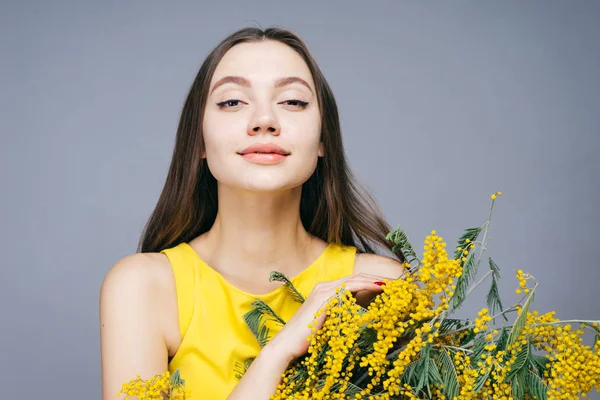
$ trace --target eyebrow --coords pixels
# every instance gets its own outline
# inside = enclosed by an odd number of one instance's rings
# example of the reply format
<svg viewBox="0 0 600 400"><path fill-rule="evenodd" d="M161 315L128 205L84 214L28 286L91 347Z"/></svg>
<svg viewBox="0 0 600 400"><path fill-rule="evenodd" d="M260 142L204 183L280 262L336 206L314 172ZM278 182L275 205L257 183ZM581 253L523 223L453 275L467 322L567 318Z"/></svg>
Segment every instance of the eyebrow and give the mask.
<svg viewBox="0 0 600 400"><path fill-rule="evenodd" d="M238 76L225 76L214 84L213 88L211 89L210 94L220 86L227 83L234 83L246 87L251 87L250 81L245 78ZM299 77L291 76L289 77L280 78L275 81L274 87L277 88L292 84L297 83L301 84L305 86L312 92L310 85L303 79Z"/></svg>

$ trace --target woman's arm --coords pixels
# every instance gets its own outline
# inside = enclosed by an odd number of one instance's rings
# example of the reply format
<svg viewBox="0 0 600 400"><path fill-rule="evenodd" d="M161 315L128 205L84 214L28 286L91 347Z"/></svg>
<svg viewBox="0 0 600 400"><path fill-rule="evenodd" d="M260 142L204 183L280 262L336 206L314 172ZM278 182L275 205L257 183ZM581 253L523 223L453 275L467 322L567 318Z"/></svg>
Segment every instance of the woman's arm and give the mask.
<svg viewBox="0 0 600 400"><path fill-rule="evenodd" d="M353 293L362 291L381 292L381 281L390 277L361 273L349 276L333 281L318 283L313 289L297 312L293 316L284 326L279 333L274 336L262 350L246 372L227 400L268 400L276 391L282 376L291 361L306 353L309 346L307 338L312 332L308 325L314 322L316 330L321 327L326 317L326 313L321 313L315 321L314 317L316 312L323 307L330 297L336 294L336 289L344 284L347 290Z"/></svg>
<svg viewBox="0 0 600 400"><path fill-rule="evenodd" d="M160 279L165 272L154 256L147 254L135 254L119 260L108 272L101 286L100 295L100 322L102 385L102 400L115 399L123 384L135 378L139 374L142 379L147 379L155 375L164 373L168 367L168 351L162 330L165 304L164 287Z"/></svg>
<svg viewBox="0 0 600 400"><path fill-rule="evenodd" d="M288 367L293 358L285 355L284 349L278 349L276 344L268 343L262 350L245 373L240 381L236 386L234 390L227 398L227 400L249 400L268 399L276 390L281 380L282 375Z"/></svg>

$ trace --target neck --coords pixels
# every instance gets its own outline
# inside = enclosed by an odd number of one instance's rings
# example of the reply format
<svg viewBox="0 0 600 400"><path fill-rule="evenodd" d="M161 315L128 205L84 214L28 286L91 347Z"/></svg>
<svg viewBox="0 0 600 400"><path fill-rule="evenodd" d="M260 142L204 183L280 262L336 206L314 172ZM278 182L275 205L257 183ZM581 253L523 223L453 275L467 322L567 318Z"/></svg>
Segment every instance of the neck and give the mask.
<svg viewBox="0 0 600 400"><path fill-rule="evenodd" d="M215 222L209 231L204 235L202 249L208 264L214 267L224 274L249 277L275 270L294 276L311 263L315 257L315 238L305 230L302 224L299 211L301 194L301 187L275 193L241 191L219 186L218 203L218 211Z"/></svg>

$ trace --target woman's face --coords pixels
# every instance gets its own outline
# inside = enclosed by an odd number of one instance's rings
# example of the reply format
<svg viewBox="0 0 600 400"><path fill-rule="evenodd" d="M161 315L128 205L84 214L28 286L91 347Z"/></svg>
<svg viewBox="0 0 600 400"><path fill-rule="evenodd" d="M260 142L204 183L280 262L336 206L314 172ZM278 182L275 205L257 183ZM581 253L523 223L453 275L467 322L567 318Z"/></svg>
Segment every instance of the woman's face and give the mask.
<svg viewBox="0 0 600 400"><path fill-rule="evenodd" d="M318 157L324 155L320 140L321 120L314 83L308 67L299 54L285 44L273 41L238 44L231 48L218 64L211 82L203 122L203 131L208 167L220 185L255 191L276 191L298 187L308 180L316 168ZM275 144L290 154L283 156L254 154L240 155L248 146L257 144Z"/></svg>

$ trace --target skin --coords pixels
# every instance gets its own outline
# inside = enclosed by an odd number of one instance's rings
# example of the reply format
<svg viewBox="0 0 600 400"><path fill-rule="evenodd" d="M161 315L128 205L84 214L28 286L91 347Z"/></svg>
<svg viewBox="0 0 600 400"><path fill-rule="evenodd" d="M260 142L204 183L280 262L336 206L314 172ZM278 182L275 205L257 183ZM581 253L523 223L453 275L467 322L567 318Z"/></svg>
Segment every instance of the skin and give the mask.
<svg viewBox="0 0 600 400"><path fill-rule="evenodd" d="M307 65L295 51L280 42L241 43L229 50L218 65L211 83L211 93L207 103L203 127L207 164L218 182L218 212L215 223L209 231L188 242L201 257L235 286L249 293L261 294L271 292L278 283L268 281L270 271L279 270L289 276L296 276L323 252L328 244L304 230L299 213L301 186L314 173L318 158L324 155L320 138L320 117L314 83ZM182 339L179 332L175 283L168 257L159 253L136 253L118 260L107 273L100 289L101 354L103 399L114 399L122 384L139 374L145 379L168 370L168 358L176 353ZM315 313L344 281L362 304L382 289L373 282L399 278L404 270L400 263L384 256L360 253L355 259L354 274L336 281L318 283L295 315L262 351L228 399L267 399L274 393L280 377L290 361L307 351L308 324ZM291 153L281 164L259 165L249 162L237 153L257 142L274 142ZM251 87L229 82L212 89L225 76L240 76L248 81ZM297 82L274 88L274 81L286 77L299 77L309 86ZM306 108L291 99L308 102ZM237 99L221 106L216 103Z"/></svg>

